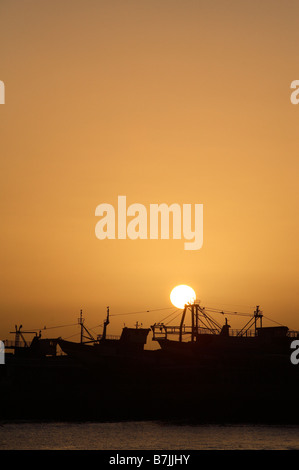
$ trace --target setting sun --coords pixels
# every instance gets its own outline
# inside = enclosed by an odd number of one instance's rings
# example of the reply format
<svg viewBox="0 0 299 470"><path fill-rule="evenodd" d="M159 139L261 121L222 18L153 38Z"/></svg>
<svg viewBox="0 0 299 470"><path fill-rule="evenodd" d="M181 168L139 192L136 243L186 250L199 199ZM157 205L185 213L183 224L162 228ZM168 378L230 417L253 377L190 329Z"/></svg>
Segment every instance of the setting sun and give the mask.
<svg viewBox="0 0 299 470"><path fill-rule="evenodd" d="M172 303L175 307L183 309L186 304L190 303L195 301L196 295L193 289L190 287L186 285L177 285L172 291L170 295L170 299Z"/></svg>

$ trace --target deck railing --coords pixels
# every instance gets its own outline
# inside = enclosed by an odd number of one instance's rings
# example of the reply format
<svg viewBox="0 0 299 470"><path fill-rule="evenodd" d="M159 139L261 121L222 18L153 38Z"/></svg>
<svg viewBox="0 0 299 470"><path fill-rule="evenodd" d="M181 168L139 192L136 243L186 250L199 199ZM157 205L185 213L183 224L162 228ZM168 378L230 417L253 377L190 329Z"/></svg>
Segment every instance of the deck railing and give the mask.
<svg viewBox="0 0 299 470"><path fill-rule="evenodd" d="M119 340L120 338L120 336L118 335L106 335L106 339L113 340ZM98 335L97 338L98 340L102 339L102 335Z"/></svg>
<svg viewBox="0 0 299 470"><path fill-rule="evenodd" d="M162 339L168 337L168 335L179 335L180 333L183 335L192 335L192 327L190 326L183 325L182 328L179 326L173 326L160 324L152 325L153 339ZM236 329L229 329L229 336L234 337L255 337L257 334L254 328L248 330ZM197 330L197 334L202 335L202 334L213 335L220 335L220 330L210 328L199 327ZM294 338L299 338L299 332L294 330L290 330L285 333L287 337ZM194 333L196 336L196 327L194 327Z"/></svg>
<svg viewBox="0 0 299 470"><path fill-rule="evenodd" d="M299 338L299 331L291 330L290 329L287 333L287 336L290 337L295 338Z"/></svg>
<svg viewBox="0 0 299 470"><path fill-rule="evenodd" d="M10 349L15 348L16 344L15 345L15 340L3 340L3 341L5 348ZM17 346L18 347L23 348L27 346L30 346L31 341L28 341L27 344L23 341L18 341Z"/></svg>

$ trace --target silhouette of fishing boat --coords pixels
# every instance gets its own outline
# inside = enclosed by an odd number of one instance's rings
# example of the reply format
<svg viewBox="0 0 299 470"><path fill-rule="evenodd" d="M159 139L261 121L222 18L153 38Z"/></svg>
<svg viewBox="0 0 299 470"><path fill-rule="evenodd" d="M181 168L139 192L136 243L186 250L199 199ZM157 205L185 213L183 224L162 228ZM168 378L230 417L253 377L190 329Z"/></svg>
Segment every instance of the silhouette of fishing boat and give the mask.
<svg viewBox="0 0 299 470"><path fill-rule="evenodd" d="M153 340L157 341L163 351L179 355L199 356L199 355L248 354L290 354L290 343L299 336L298 331L290 331L288 327L283 325L273 326L263 326L263 314L258 306L248 322L240 330L232 330L226 318L224 325L219 324L209 313L205 308L200 306L199 301L194 303L185 305L179 325L166 325L163 323L158 323L151 326L153 334ZM190 325L185 325L186 317L189 312L191 319Z"/></svg>
<svg viewBox="0 0 299 470"><path fill-rule="evenodd" d="M113 358L126 358L134 356L135 357L142 353L144 349L150 329L139 327L137 323L135 328L124 327L120 337L110 336L107 335L107 327L110 323L109 314L109 307L107 307L107 316L103 326L103 333L95 338L85 326L82 316L82 309L80 313L79 323L81 327L80 342L71 342L58 337L57 343L64 353L77 359L94 361L95 360Z"/></svg>
<svg viewBox="0 0 299 470"><path fill-rule="evenodd" d="M247 354L252 356L269 354L273 355L290 355L290 344L294 339L299 337L299 333L283 325L273 326L263 326L263 314L258 305L248 321L240 330L231 329L226 317L223 326L211 316L210 311L217 311L213 309L208 309L201 307L199 302L186 304L182 312L181 319L179 325L167 324L161 322L153 324L150 328L143 328L139 326L137 321L135 328L123 327L120 337L107 335L107 328L110 322L109 307L107 307L107 315L103 325L103 332L95 337L85 326L81 309L78 323L81 329L80 336L80 342L71 341L61 338L45 339L41 338L41 333L35 336L30 344L26 342L23 333L34 333L29 331L22 332L20 327L16 328L14 350L16 356L30 357L35 356L55 356L59 345L64 354L77 359L91 361L112 358L125 359L132 358L136 360L153 357L155 352L161 351L160 355L195 358L218 356L236 357ZM144 349L150 331L152 331L152 340L157 342L160 347L150 351ZM226 312L217 310L218 313L238 315L238 312ZM24 344L20 344L21 338Z"/></svg>
<svg viewBox="0 0 299 470"><path fill-rule="evenodd" d="M85 327L81 310L79 322L81 329L80 342L67 341L61 338L43 340L37 333L31 343L20 345L20 340L25 341L24 333L29 333L16 328L15 354L11 355L0 369L0 380L6 406L2 410L2 417L22 419L96 419L100 420L121 419L183 419L192 422L266 422L299 423L299 412L296 406L299 386L298 370L290 361L290 344L299 334L282 325L268 327L263 325L263 315L258 306L241 330L232 330L226 318L222 325L211 316L210 310L200 306L199 302L185 305L178 326L162 322L156 323L149 328L130 328L124 327L119 338L108 336L109 307L102 334L96 337ZM150 330L159 348L146 351L145 346ZM56 345L62 349L63 355L56 354ZM19 407L14 407L17 400Z"/></svg>

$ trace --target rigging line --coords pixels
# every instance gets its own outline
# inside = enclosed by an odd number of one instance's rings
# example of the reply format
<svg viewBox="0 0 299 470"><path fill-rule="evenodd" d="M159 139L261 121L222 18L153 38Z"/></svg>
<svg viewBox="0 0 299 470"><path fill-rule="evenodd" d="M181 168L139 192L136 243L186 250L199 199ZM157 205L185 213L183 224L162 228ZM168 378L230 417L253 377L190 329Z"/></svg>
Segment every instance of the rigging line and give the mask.
<svg viewBox="0 0 299 470"><path fill-rule="evenodd" d="M200 321L204 322L203 321L201 318L202 316L207 322L211 329L215 329L216 326L216 329L221 329L221 325L213 318L207 314L206 313L207 309L205 307L201 309L198 317Z"/></svg>
<svg viewBox="0 0 299 470"><path fill-rule="evenodd" d="M68 327L78 325L78 323L72 323L74 324L62 325L51 327L45 327L42 329L53 329L57 328Z"/></svg>
<svg viewBox="0 0 299 470"><path fill-rule="evenodd" d="M223 310L218 309L206 308L204 309L207 311L208 311L216 313L220 313L224 315L235 315L244 316L248 316L252 317L254 315L247 313L235 312Z"/></svg>
<svg viewBox="0 0 299 470"><path fill-rule="evenodd" d="M105 325L101 324L99 325L98 325L94 327L88 328L90 330L94 330L95 328L102 327Z"/></svg>
<svg viewBox="0 0 299 470"><path fill-rule="evenodd" d="M131 312L115 314L110 314L110 317L115 316L120 316L134 314L146 313L154 310L148 310L146 311ZM90 329L92 330L96 328L101 327L103 326L103 322L102 324L97 325L93 327L89 328Z"/></svg>
<svg viewBox="0 0 299 470"><path fill-rule="evenodd" d="M158 311L169 309L171 309L174 307L167 307L165 308L154 309L148 310L135 312L131 312L115 314L110 314L110 316L120 316L133 314L146 313ZM103 323L101 324L100 324L90 328L88 329L92 330L99 327L103 327ZM168 315L163 319L159 322L159 323L166 319L173 314L176 313L177 310L175 310L175 311Z"/></svg>
<svg viewBox="0 0 299 470"><path fill-rule="evenodd" d="M115 316L133 315L136 314L147 313L151 311L148 310L146 311L142 311L130 312L122 313L114 314L110 314L110 317Z"/></svg>
<svg viewBox="0 0 299 470"><path fill-rule="evenodd" d="M59 328L68 327L78 325L78 323L72 323L74 324L62 325L50 327L43 326L45 327L42 328L33 329L31 330L38 331L47 330Z"/></svg>
<svg viewBox="0 0 299 470"><path fill-rule="evenodd" d="M251 306L243 304L242 305L240 304L235 304L220 302L211 302L215 304L213 305L221 305L219 304L224 305L235 306L239 307L253 309L257 307L255 306ZM216 308L215 306L214 308Z"/></svg>
<svg viewBox="0 0 299 470"><path fill-rule="evenodd" d="M75 334L74 334L63 339L65 339L66 340L75 336L81 335L79 334L81 333L77 333Z"/></svg>
<svg viewBox="0 0 299 470"><path fill-rule="evenodd" d="M284 326L286 325L281 325L283 324L276 322L278 321L275 321L272 319L265 316L262 316L268 320L273 322L274 323L278 324L280 326Z"/></svg>
<svg viewBox="0 0 299 470"><path fill-rule="evenodd" d="M87 332L89 336L93 338L93 337L89 331L90 330L92 329L90 328L86 325L84 325L84 328L86 332Z"/></svg>
<svg viewBox="0 0 299 470"><path fill-rule="evenodd" d="M175 317L168 321L165 325L166 326L172 321L176 319L180 314L181 316L181 312L179 312Z"/></svg>
<svg viewBox="0 0 299 470"><path fill-rule="evenodd" d="M175 310L158 322L161 323L168 318L174 314L179 310L177 309Z"/></svg>
<svg viewBox="0 0 299 470"><path fill-rule="evenodd" d="M99 327L103 327L103 323L98 325L97 325L88 329L93 330Z"/></svg>
<svg viewBox="0 0 299 470"><path fill-rule="evenodd" d="M122 313L110 314L110 317L115 316L119 316L135 314L146 313L158 311L169 309L171 309L174 307L164 307L166 308L161 308L148 310L132 312ZM99 327L103 327L103 323L102 323L88 329L92 330Z"/></svg>
<svg viewBox="0 0 299 470"><path fill-rule="evenodd" d="M204 317L203 316L204 320L200 317L199 318L199 322L201 322L202 323L204 328L207 329L211 330L212 331L218 328L215 328L215 324L213 328L213 324L211 327L210 321L209 323L208 317ZM199 328L203 328L200 326L199 324ZM207 324L205 323L206 321L207 323Z"/></svg>
<svg viewBox="0 0 299 470"><path fill-rule="evenodd" d="M217 322L211 318L207 317L207 320L210 325L211 325L211 329L216 329L221 330L222 328L222 326Z"/></svg>
<svg viewBox="0 0 299 470"><path fill-rule="evenodd" d="M244 312L232 311L221 309L217 309L213 308L205 307L205 310L216 312L224 314L226 313L229 314L248 315L252 316L253 315L247 312L245 314Z"/></svg>
<svg viewBox="0 0 299 470"><path fill-rule="evenodd" d="M201 316L204 318L208 325L208 328L211 330L220 330L221 328L221 324L220 326L217 322L207 315L203 315L199 315L199 320L205 325L204 321L202 320Z"/></svg>
<svg viewBox="0 0 299 470"><path fill-rule="evenodd" d="M122 313L114 314L110 314L110 316L118 316L134 314L147 313L151 312L164 310L168 309L172 309L174 307L168 307L164 308L154 309L141 311L131 312Z"/></svg>

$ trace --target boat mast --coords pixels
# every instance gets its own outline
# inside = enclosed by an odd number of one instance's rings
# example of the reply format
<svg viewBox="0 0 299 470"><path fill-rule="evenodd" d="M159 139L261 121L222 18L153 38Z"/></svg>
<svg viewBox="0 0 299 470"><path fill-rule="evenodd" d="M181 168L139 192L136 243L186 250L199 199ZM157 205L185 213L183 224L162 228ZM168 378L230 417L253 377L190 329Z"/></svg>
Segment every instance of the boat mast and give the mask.
<svg viewBox="0 0 299 470"><path fill-rule="evenodd" d="M83 343L83 328L84 320L82 314L82 308L80 311L80 319L79 317L78 322L80 326L80 343Z"/></svg>
<svg viewBox="0 0 299 470"><path fill-rule="evenodd" d="M20 345L20 336L24 343L25 348L26 347L30 346L29 345L26 340L24 336L24 334L35 334L37 337L37 331L21 331L22 327L22 325L21 324L18 328L16 324L15 327L15 332L10 332L10 334L15 334L15 348L18 348Z"/></svg>
<svg viewBox="0 0 299 470"><path fill-rule="evenodd" d="M109 319L109 305L107 308L107 316L105 322L104 320L103 332L101 340L105 340L106 338L106 334L107 326L108 326L110 322Z"/></svg>
<svg viewBox="0 0 299 470"><path fill-rule="evenodd" d="M262 329L262 319L263 315L261 310L260 310L259 306L256 306L256 309L253 316L243 328L238 332L237 336L240 336L247 335L247 331L254 325L254 331L255 337L257 334L257 320L260 319L260 326Z"/></svg>
<svg viewBox="0 0 299 470"><path fill-rule="evenodd" d="M184 322L186 315L188 309L191 313L191 342L195 342L197 340L197 336L199 332L200 327L199 322L201 322L203 328L210 331L213 334L218 334L221 330L221 326L211 317L207 314L204 308L201 308L198 302L194 302L193 304L186 304L184 308L179 328L179 341L182 342L183 338L183 334L186 334Z"/></svg>
<svg viewBox="0 0 299 470"><path fill-rule="evenodd" d="M82 308L80 311L80 318L78 319L78 323L80 326L80 343L83 343L83 338L88 338L89 340L89 342L95 342L96 340L84 325L85 318L84 320L82 313ZM84 335L84 333L85 331L88 336Z"/></svg>
<svg viewBox="0 0 299 470"><path fill-rule="evenodd" d="M260 318L260 328L262 328L262 317L263 317L262 313L259 308L259 306L257 306L255 312L254 311L255 325L255 334L256 336L257 328L257 319Z"/></svg>

